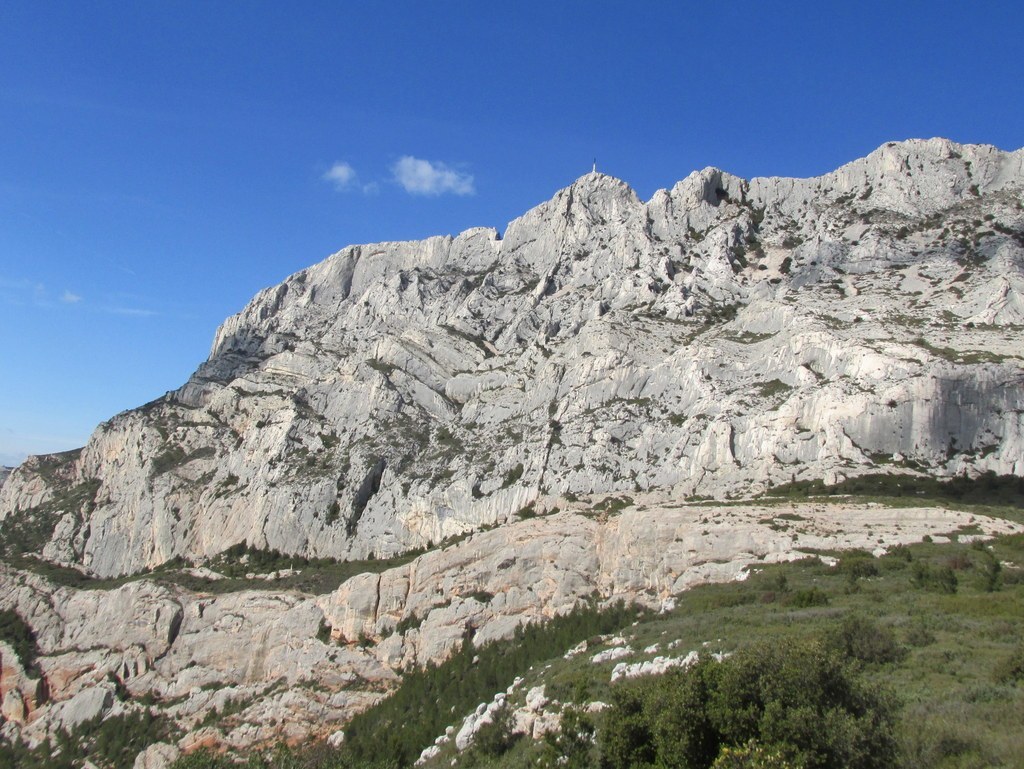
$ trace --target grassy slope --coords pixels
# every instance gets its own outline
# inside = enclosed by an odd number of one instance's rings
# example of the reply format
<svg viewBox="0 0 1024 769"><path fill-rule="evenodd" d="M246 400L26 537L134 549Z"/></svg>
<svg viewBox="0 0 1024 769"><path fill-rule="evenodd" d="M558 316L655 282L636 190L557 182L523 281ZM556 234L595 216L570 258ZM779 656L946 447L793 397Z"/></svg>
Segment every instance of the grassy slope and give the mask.
<svg viewBox="0 0 1024 769"><path fill-rule="evenodd" d="M899 549L878 560L859 552L847 553L833 569L814 559L765 567L744 582L703 586L682 595L674 612L625 618L618 630L636 651L659 643L657 653L637 653L627 661L638 661L658 654L683 655L692 648L728 652L765 638L782 645L799 638L824 638L848 615L858 615L891 632L907 652L899 662L863 665L863 675L892 691L901 703L899 734L905 769L956 769L1024 766L1024 681L1005 676L1005 663L1019 650L1024 629L1024 569L991 566L996 562L1024 564L1024 536L1014 535L988 543L925 543ZM522 641L496 645L481 652L476 675L462 656L435 669L428 692L421 681L411 680L395 697L360 716L356 751L317 749L279 754L267 764L252 756L254 766L325 768L374 765L374 758L404 757L396 763L384 760L380 766L404 765L431 741L429 730L399 728L399 723L431 722L439 735L446 723L457 726L472 706L467 689L481 702L509 684L516 673L526 677L512 701L521 703L529 687L545 683L548 694L563 702L609 701L613 663L594 665L590 658L609 643L593 637L596 626L587 621L556 634L538 631L530 638L527 670L506 666L497 674L494 661L522 655ZM521 739L501 756L485 756L471 750L458 756L450 745L426 767L532 767L549 757L543 744ZM561 654L578 638L590 638L588 651L566 661ZM227 766L216 759L195 756L180 765L192 769ZM932 577L948 569L956 576L956 592L944 592L944 581ZM487 686L479 688L467 676L486 678ZM1004 511L1019 519L1020 511ZM665 645L680 641L671 651Z"/></svg>
<svg viewBox="0 0 1024 769"><path fill-rule="evenodd" d="M994 590L990 590L993 558L1024 565L1024 535L1001 538L989 546L961 543L916 545L876 560L850 553L833 569L813 560L768 567L741 583L705 586L686 593L672 613L645 620L623 632L637 651L656 643L662 646L655 654L636 654L630 662L662 654L681 655L693 648L727 652L768 637L783 645L794 638L824 638L846 614L857 614L891 630L908 651L902 662L865 666L865 675L894 692L902 704L900 735L906 768L1024 767L1024 681L1000 679L1000 670L1019 647L1024 629L1024 570L1002 567ZM593 665L589 660L599 647L568 662L557 657L543 674L528 676L524 688L546 682L548 693L563 701L609 700L612 663ZM540 756L540 747L523 741L501 759L482 759L466 754L457 765L526 766ZM920 580L921 566L935 571L950 567L957 578L956 593L939 592L938 585ZM877 566L877 575L856 577L849 566L860 559ZM812 588L827 597L827 604L801 607ZM449 766L453 754L445 752L432 766ZM665 650L666 643L681 640L676 650Z"/></svg>

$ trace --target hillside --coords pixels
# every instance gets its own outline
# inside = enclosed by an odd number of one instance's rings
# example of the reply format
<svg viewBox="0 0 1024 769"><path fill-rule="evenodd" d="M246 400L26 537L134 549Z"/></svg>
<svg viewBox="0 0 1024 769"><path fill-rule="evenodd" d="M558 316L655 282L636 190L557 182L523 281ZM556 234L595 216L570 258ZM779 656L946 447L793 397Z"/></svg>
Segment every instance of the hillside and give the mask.
<svg viewBox="0 0 1024 769"><path fill-rule="evenodd" d="M747 655L756 635L813 644L864 613L911 651L861 672L877 684L889 676L920 699L897 716L930 724L916 751L942 751L944 735L961 740L963 750L907 766L957 766L985 755L993 766L1012 765L1013 745L984 746L934 708L951 690L975 733L1020 711L1022 700L1012 674L991 694L982 679L1012 653L1020 628L1020 541L1024 531L1024 152L935 140L892 143L821 178L744 180L713 168L698 171L644 203L623 181L590 173L507 226L414 242L352 246L262 292L218 329L209 358L182 387L100 425L82 450L30 458L0 483L0 758L31 766L161 769L204 748L251 756L276 745L316 742L327 758L287 754L311 767L390 759L406 767L436 740L429 765L536 765L545 733L575 701L604 738L613 664L679 667L689 651ZM484 754L456 736L505 690L521 732L535 736ZM449 710L424 712L418 686L428 687ZM597 744L575 755L584 765L610 753ZM964 675L953 684L931 669L941 663Z"/></svg>

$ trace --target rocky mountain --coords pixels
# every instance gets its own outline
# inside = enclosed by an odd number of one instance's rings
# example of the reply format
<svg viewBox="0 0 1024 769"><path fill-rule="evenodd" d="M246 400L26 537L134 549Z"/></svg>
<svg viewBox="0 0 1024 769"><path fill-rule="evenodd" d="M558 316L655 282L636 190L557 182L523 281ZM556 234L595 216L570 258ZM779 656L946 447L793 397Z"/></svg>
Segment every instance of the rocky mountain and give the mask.
<svg viewBox="0 0 1024 769"><path fill-rule="evenodd" d="M447 658L467 637L479 645L590 602L634 601L662 610L693 584L742 579L762 565L845 548L880 551L901 543L1024 531L1020 524L920 504L897 510L848 500L804 504L787 512L752 498L788 483L894 473L932 477L1024 474L1024 153L936 140L892 143L821 178L745 180L708 168L643 201L619 179L590 173L498 232L487 228L423 241L350 247L262 292L218 330L209 358L182 388L101 424L82 450L30 458L0 483L0 738L35 743L97 722L153 712L173 726L173 738L140 755L140 769L164 766L180 751L208 745L240 748L313 735L339 739L346 720L390 691L408 669Z"/></svg>
<svg viewBox="0 0 1024 769"><path fill-rule="evenodd" d="M839 478L896 466L936 473L1024 473L1020 327L1024 320L1024 153L936 140L892 143L827 175L811 179L743 179L707 168L644 201L617 178L590 173L498 232L487 228L422 241L350 247L262 292L217 331L210 357L178 391L101 424L82 451L27 460L0 490L0 532L36 519L34 544L46 558L105 576L131 573L179 557L207 557L239 542L303 555L354 558L391 555L509 519L521 508L574 495L671 489L680 496L746 495L795 478Z"/></svg>

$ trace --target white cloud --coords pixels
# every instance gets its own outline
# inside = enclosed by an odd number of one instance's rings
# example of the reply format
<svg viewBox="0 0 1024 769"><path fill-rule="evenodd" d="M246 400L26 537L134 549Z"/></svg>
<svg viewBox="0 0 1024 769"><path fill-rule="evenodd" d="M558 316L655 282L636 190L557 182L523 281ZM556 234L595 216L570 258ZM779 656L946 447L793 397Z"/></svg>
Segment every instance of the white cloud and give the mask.
<svg viewBox="0 0 1024 769"><path fill-rule="evenodd" d="M338 191L342 191L346 190L353 186L357 179L357 174L354 168L348 162L338 161L323 175L323 179L332 183Z"/></svg>
<svg viewBox="0 0 1024 769"><path fill-rule="evenodd" d="M76 294L66 289L61 297L61 302L69 304L74 304L82 301L82 296Z"/></svg>
<svg viewBox="0 0 1024 769"><path fill-rule="evenodd" d="M458 195L471 195L475 193L473 176L461 173L440 162L433 162L409 156L402 156L392 167L393 178L410 194L435 196L445 193L452 193Z"/></svg>

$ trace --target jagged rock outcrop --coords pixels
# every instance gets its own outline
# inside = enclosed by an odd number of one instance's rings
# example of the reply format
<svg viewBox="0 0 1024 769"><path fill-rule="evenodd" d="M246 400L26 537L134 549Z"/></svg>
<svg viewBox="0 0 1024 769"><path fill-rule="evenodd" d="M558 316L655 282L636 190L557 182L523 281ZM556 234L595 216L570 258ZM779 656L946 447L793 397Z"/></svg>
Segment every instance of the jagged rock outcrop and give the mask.
<svg viewBox="0 0 1024 769"><path fill-rule="evenodd" d="M672 597L695 584L740 579L761 565L841 548L876 549L959 533L962 539L1024 530L1020 524L950 510L841 503L788 506L686 506L657 493L620 503L621 512L594 514L593 500L578 503L575 510L541 515L476 534L379 573L355 575L327 594L313 595L272 588L208 594L148 578L105 589L61 588L39 575L0 566L0 609L15 611L35 630L40 678L28 675L6 645L0 642L0 687L5 721L0 736L37 742L100 716L111 718L150 709L176 728L175 742L139 760L151 761L202 745L240 747L335 734L352 715L381 698L408 668L446 659L469 632L475 643L510 637L518 626L562 614L585 602L637 601L655 608L670 606Z"/></svg>
<svg viewBox="0 0 1024 769"><path fill-rule="evenodd" d="M397 553L508 519L526 505L573 495L670 489L680 496L750 493L796 478L837 478L888 469L919 469L938 475L984 472L1024 474L1024 393L1019 329L1024 320L1024 153L934 139L891 144L818 179L743 179L707 168L642 202L623 181L591 173L510 224L502 236L488 228L416 242L352 246L262 292L218 330L209 359L181 389L101 425L81 452L30 459L0 489L0 538L27 540L48 558L106 576L129 573L174 559L206 557L239 542L303 555L353 558Z"/></svg>

